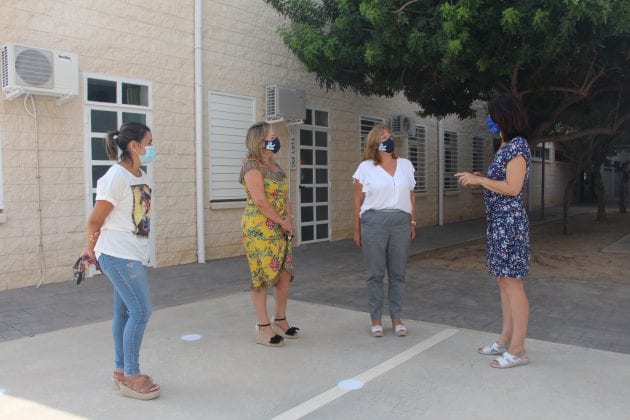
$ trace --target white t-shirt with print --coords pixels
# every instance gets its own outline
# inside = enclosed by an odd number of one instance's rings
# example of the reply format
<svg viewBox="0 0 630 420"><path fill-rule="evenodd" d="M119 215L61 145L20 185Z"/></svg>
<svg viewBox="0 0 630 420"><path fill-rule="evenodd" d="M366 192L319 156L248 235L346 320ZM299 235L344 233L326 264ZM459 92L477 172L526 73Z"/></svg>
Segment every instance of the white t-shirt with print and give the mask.
<svg viewBox="0 0 630 420"><path fill-rule="evenodd" d="M400 157L396 159L397 162L395 174L392 176L379 165L375 165L372 160L366 160L360 163L352 177L362 184L362 191L365 195L360 211L360 215L369 210L378 210L391 209L400 210L410 214L412 213L412 209L410 192L415 188L414 168L412 164L409 160Z"/></svg>
<svg viewBox="0 0 630 420"><path fill-rule="evenodd" d="M148 237L150 230L151 202L151 189L148 183L147 176L141 169L141 177L136 177L119 164L115 164L97 181L96 200L105 200L112 204L113 208L103 223L95 248L96 258L103 254L125 259L141 261L145 266L148 262Z"/></svg>

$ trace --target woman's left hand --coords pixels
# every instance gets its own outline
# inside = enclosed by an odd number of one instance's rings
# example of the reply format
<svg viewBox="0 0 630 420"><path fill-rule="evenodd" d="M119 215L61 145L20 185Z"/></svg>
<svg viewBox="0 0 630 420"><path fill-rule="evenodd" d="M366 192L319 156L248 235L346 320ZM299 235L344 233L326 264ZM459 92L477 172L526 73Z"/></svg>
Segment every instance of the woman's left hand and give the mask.
<svg viewBox="0 0 630 420"><path fill-rule="evenodd" d="M281 229L285 232L287 232L292 235L294 230L293 227L293 219L291 215L287 215L283 220L281 224L280 225Z"/></svg>
<svg viewBox="0 0 630 420"><path fill-rule="evenodd" d="M411 238L412 240L415 239L416 233L416 226L413 224L411 224Z"/></svg>
<svg viewBox="0 0 630 420"><path fill-rule="evenodd" d="M468 172L460 172L453 175L458 178L460 185L465 187L469 187L480 186L483 178L479 172L472 173Z"/></svg>

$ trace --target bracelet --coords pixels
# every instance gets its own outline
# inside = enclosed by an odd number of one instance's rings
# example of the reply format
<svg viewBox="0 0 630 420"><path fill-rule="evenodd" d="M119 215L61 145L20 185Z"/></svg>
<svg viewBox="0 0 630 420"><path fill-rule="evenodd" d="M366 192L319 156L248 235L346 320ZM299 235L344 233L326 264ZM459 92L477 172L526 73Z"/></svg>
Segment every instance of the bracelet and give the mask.
<svg viewBox="0 0 630 420"><path fill-rule="evenodd" d="M417 222L415 221L411 221L411 224L415 226L417 225Z"/></svg>

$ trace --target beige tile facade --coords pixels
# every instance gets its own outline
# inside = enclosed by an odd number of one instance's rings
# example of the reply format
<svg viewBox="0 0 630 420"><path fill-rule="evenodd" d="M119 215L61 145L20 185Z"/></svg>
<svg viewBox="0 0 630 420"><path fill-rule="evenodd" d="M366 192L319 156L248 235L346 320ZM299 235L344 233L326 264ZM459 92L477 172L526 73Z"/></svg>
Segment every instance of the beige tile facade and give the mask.
<svg viewBox="0 0 630 420"><path fill-rule="evenodd" d="M2 7L0 45L9 42L76 53L80 60L80 95L58 107L53 97L35 96L37 120L28 114L23 97L10 101L0 100L0 127L5 221L0 224L0 290L35 285L41 280L47 283L70 280L72 263L83 247L86 216L90 197L86 185L86 76L100 75L145 81L151 85L151 126L158 155L153 171L155 184L154 219L155 246L158 266L197 262L194 101L194 1L88 0L6 0ZM276 28L283 22L264 2L258 0L204 1L203 34L203 90L206 103L210 91L256 98L256 119L264 119L264 90L267 85L282 85L307 91L307 107L325 110L329 116L329 155L331 240L351 237L352 186L350 178L359 161L359 119L361 115L389 118L393 114L415 115L416 107L401 98L368 98L345 92L321 90L313 75L307 73L279 39ZM239 224L243 204L216 206L208 204L208 185L204 185L206 259L214 259L242 254ZM416 122L427 127L427 192L417 196L419 225L432 225L438 223L437 176L437 120L416 118ZM483 211L482 194L466 190L444 196L444 223L482 217ZM461 121L453 117L443 121L444 128L459 133L459 170L470 170L472 135L486 135L483 111L477 120ZM204 115L204 184L209 184L208 115ZM285 145L288 136L287 127L280 123L275 127ZM278 158L283 167L288 168L287 146ZM297 182L291 184L294 206L298 196ZM490 140L486 150L488 162L492 153ZM297 170L291 170L292 181L297 178Z"/></svg>

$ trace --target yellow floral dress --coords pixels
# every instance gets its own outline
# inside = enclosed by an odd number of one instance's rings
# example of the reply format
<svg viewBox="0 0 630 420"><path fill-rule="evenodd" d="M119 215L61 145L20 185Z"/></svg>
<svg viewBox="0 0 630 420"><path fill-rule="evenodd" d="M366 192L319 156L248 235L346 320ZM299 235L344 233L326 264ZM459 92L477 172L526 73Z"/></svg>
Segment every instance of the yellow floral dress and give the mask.
<svg viewBox="0 0 630 420"><path fill-rule="evenodd" d="M256 290L274 286L278 279L279 272L285 270L290 273L293 280L293 270L291 244L285 237L280 225L267 218L254 203L244 180L244 174L253 169L259 170L262 174L265 194L267 199L278 214L284 218L287 214L287 199L288 185L286 175L279 167L274 171L254 160L246 160L243 166L240 177L240 181L244 187L247 195L247 202L241 222L244 244L251 274L251 289Z"/></svg>

